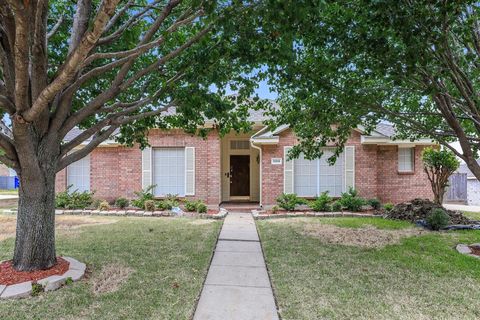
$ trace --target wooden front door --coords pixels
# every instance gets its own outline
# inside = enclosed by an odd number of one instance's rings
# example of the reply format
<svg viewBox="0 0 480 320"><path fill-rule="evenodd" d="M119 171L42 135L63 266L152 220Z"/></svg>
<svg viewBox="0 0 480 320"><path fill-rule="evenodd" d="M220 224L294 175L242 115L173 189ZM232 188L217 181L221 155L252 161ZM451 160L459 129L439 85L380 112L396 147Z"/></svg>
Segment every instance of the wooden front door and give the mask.
<svg viewBox="0 0 480 320"><path fill-rule="evenodd" d="M230 196L235 197L235 196L240 197L250 196L250 155L230 155Z"/></svg>

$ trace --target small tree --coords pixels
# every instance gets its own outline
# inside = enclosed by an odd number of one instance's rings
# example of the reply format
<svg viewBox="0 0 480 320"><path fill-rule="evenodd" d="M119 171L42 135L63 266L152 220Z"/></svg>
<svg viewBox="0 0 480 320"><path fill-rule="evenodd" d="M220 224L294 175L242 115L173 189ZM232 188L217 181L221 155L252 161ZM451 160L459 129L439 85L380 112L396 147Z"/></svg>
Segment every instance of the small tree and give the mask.
<svg viewBox="0 0 480 320"><path fill-rule="evenodd" d="M459 162L453 153L447 150L438 150L430 147L425 149L422 154L422 158L424 165L424 169L431 184L432 190L434 194L434 202L440 204L442 203L446 187L448 186L448 178L459 166Z"/></svg>

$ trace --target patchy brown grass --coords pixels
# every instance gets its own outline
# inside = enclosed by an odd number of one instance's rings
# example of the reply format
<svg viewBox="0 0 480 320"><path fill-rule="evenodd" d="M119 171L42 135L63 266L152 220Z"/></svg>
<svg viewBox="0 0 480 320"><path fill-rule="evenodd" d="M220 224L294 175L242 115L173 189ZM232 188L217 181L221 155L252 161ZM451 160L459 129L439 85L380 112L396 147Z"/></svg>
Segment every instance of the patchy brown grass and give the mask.
<svg viewBox="0 0 480 320"><path fill-rule="evenodd" d="M190 222L189 223L193 225L201 225L210 224L216 221L212 219L197 219L195 220L194 220Z"/></svg>
<svg viewBox="0 0 480 320"><path fill-rule="evenodd" d="M308 236L312 236L320 239L321 241L332 244L337 244L362 247L367 248L380 248L387 245L399 243L402 238L422 235L429 232L418 228L411 228L396 230L379 229L373 226L367 226L357 229L340 227L333 225L323 224L319 224L305 224L303 230L304 234Z"/></svg>
<svg viewBox="0 0 480 320"><path fill-rule="evenodd" d="M97 277L93 279L93 293L97 295L105 293L109 293L117 291L121 286L128 278L129 276L134 270L121 264L117 263L113 263L107 265L103 267L100 273Z"/></svg>
<svg viewBox="0 0 480 320"><path fill-rule="evenodd" d="M84 226L93 225L109 224L117 222L117 220L111 219L106 219L102 217L86 216L56 216L56 228L57 232L69 233L73 230ZM4 216L0 215L0 241L10 238L15 236L16 224L16 216Z"/></svg>

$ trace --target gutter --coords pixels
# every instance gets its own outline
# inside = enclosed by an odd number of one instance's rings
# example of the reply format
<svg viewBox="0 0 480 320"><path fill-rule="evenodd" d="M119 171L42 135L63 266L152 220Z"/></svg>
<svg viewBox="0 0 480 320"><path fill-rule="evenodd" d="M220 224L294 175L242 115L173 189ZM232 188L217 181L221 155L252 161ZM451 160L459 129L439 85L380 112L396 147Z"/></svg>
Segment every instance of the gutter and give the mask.
<svg viewBox="0 0 480 320"><path fill-rule="evenodd" d="M262 175L263 170L262 169L263 165L262 158L262 148L254 144L254 143L253 139L250 139L250 144L252 148L259 150L259 205L261 208L263 207L262 202L262 195L263 187L262 183L263 179L263 173Z"/></svg>

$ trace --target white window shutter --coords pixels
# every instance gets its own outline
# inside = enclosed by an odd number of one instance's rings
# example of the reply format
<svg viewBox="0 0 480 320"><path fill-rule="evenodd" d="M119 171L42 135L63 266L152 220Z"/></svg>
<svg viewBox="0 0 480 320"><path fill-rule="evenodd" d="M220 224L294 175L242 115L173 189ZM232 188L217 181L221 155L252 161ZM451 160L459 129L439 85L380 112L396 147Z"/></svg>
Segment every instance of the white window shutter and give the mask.
<svg viewBox="0 0 480 320"><path fill-rule="evenodd" d="M185 150L185 195L194 195L195 193L195 148L193 147L186 147Z"/></svg>
<svg viewBox="0 0 480 320"><path fill-rule="evenodd" d="M289 150L293 147L289 146L285 146L284 149L284 193L289 194L295 193L294 192L294 160L288 160L288 154Z"/></svg>
<svg viewBox="0 0 480 320"><path fill-rule="evenodd" d="M353 146L346 146L345 149L345 190L348 190L350 187L355 188L355 147Z"/></svg>
<svg viewBox="0 0 480 320"><path fill-rule="evenodd" d="M152 148L148 147L146 147L142 152L142 188L144 189L152 185Z"/></svg>

